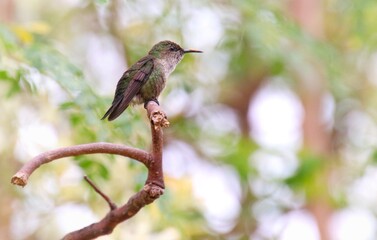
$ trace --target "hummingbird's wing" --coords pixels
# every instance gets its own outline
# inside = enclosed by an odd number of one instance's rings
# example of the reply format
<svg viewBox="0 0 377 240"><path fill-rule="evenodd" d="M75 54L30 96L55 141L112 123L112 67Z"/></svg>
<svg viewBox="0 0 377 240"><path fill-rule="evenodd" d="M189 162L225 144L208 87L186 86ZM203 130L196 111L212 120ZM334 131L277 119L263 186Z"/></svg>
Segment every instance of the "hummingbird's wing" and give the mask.
<svg viewBox="0 0 377 240"><path fill-rule="evenodd" d="M149 55L141 59L128 70L122 76L117 85L114 99L112 105L105 114L102 119L108 118L109 121L116 119L128 106L133 98L137 94L148 79L153 69L153 57L149 56Z"/></svg>

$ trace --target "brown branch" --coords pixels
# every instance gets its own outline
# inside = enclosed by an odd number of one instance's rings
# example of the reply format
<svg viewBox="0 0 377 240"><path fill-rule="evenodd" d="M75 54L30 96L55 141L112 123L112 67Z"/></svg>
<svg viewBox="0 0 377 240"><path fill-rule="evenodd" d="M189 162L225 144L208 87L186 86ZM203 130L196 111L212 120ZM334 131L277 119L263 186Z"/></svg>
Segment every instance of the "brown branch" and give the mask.
<svg viewBox="0 0 377 240"><path fill-rule="evenodd" d="M110 212L101 220L81 229L67 234L63 239L92 239L103 235L110 234L118 224L132 217L144 206L151 203L162 195L164 191L164 184L162 168L162 159L163 137L162 127L170 126L166 116L157 103L153 102L149 102L146 107L148 115L151 121L152 147L151 154L142 150L118 144L104 143L93 143L61 148L43 153L37 156L23 166L12 178L11 182L16 185L25 186L30 175L41 165L64 157L98 153L107 153L120 155L132 158L144 164L148 169L148 176L145 185L142 190L138 192L129 199L127 203L120 207L116 207L109 197L102 192L89 179L85 178L95 191L103 197L108 203L110 207Z"/></svg>
<svg viewBox="0 0 377 240"><path fill-rule="evenodd" d="M162 163L162 158L163 138L163 134L162 127L169 127L169 122L167 121L166 114L160 109L156 108L157 104L151 101L147 104L148 115L151 120L152 145L152 156L148 166L148 175L147 179L146 184L154 184L159 186L164 189L164 185Z"/></svg>
<svg viewBox="0 0 377 240"><path fill-rule="evenodd" d="M127 203L122 206L111 211L101 220L88 226L76 231L70 233L65 236L62 240L76 240L93 239L99 236L110 234L117 225L122 222L134 216L140 209L146 205L151 203L161 195L163 194L163 190L159 186L149 185L145 185L143 189L130 198Z"/></svg>
<svg viewBox="0 0 377 240"><path fill-rule="evenodd" d="M106 143L102 142L92 143L72 146L60 148L53 150L45 152L35 157L30 161L25 164L11 179L11 183L21 186L25 186L29 177L36 169L42 165L61 158L81 155L88 154L105 153L110 154L114 154L132 158L140 162L141 162L147 166L152 156L149 153L139 149L129 147L119 144Z"/></svg>

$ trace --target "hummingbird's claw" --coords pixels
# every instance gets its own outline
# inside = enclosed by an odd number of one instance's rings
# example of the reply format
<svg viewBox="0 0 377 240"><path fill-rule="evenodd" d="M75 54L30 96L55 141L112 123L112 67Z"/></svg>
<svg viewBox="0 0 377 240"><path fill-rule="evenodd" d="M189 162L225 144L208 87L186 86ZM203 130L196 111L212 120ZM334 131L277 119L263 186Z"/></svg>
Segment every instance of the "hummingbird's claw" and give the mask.
<svg viewBox="0 0 377 240"><path fill-rule="evenodd" d="M156 99L152 99L147 101L144 103L144 108L147 109L147 107L148 103L152 101L156 103L158 104L156 105L160 105L158 100Z"/></svg>

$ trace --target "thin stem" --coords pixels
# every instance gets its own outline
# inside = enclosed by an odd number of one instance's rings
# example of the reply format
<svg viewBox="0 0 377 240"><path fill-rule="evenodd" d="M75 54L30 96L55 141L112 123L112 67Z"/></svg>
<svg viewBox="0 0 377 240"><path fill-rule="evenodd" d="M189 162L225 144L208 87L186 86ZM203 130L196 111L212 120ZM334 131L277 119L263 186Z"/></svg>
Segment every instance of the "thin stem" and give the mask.
<svg viewBox="0 0 377 240"><path fill-rule="evenodd" d="M110 210L113 210L117 208L116 204L112 202L112 200L97 187L92 180L91 180L86 176L84 176L84 178L93 189L107 202L110 208Z"/></svg>

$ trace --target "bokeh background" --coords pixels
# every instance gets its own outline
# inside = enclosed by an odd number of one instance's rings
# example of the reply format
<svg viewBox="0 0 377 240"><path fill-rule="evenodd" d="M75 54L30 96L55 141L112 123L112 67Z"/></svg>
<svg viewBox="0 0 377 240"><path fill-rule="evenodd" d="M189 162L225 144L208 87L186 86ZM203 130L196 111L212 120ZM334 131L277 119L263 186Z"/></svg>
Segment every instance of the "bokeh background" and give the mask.
<svg viewBox="0 0 377 240"><path fill-rule="evenodd" d="M154 203L144 208L133 218L117 227L113 234L99 239L149 239L158 240L195 239L310 240L377 240L377 31L377 2L373 0L192 0L139 0L63 0L55 1L33 0L0 0L0 7L0 180L0 239L58 239L67 233L101 219L108 212L108 206L82 179L86 174L118 204L122 204L136 191L142 187L146 178L146 169L136 162L119 156L93 155L62 159L42 167L32 175L28 185L23 189L10 185L10 178L23 164L39 153L59 147L98 141L120 143L149 150L150 146L149 124L142 106L130 108L117 121L109 122L99 120L110 105L117 81L125 69L142 57L157 41L169 39L184 47L204 50L203 54L187 55L171 76L160 101L170 120L171 127L165 130L164 167L166 182L166 193Z"/></svg>

